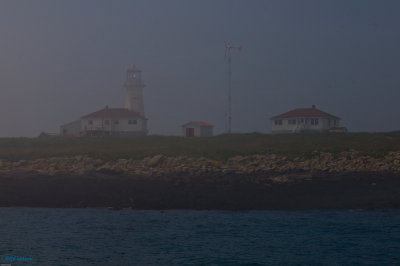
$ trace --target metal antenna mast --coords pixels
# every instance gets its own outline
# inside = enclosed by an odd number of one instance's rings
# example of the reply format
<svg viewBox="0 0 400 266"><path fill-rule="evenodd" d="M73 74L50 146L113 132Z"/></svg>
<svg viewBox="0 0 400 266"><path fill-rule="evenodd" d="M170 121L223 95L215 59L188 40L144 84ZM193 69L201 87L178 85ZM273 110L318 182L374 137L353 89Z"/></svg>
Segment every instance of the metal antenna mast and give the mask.
<svg viewBox="0 0 400 266"><path fill-rule="evenodd" d="M231 131L231 119L232 121L231 112L231 49L238 50L240 53L243 48L243 46L235 47L230 44L225 42L225 59L228 55L228 132L230 135Z"/></svg>

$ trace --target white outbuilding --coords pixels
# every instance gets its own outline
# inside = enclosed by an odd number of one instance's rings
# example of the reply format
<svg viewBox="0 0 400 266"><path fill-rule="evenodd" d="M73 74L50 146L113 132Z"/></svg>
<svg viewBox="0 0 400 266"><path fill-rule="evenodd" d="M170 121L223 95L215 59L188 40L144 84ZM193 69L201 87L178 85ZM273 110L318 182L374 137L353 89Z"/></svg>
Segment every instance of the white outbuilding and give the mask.
<svg viewBox="0 0 400 266"><path fill-rule="evenodd" d="M184 137L209 137L213 136L213 125L205 122L196 121L192 121L182 125L182 132Z"/></svg>
<svg viewBox="0 0 400 266"><path fill-rule="evenodd" d="M331 114L327 113L316 108L313 104L311 108L302 108L294 109L271 118L270 117L272 133L274 134L291 133L333 132L345 132L348 130L346 128L340 126L340 118Z"/></svg>

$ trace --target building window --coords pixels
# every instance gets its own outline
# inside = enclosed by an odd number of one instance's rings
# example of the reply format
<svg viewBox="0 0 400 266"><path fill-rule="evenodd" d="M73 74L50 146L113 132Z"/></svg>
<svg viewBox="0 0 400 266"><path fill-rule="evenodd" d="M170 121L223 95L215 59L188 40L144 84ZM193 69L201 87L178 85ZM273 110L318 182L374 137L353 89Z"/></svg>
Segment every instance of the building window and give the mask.
<svg viewBox="0 0 400 266"><path fill-rule="evenodd" d="M296 120L292 119L290 119L289 121L288 119L288 124L291 125L295 125L296 124Z"/></svg>
<svg viewBox="0 0 400 266"><path fill-rule="evenodd" d="M319 123L318 119L317 118L315 119L311 119L311 125L318 125Z"/></svg>
<svg viewBox="0 0 400 266"><path fill-rule="evenodd" d="M116 125L119 124L119 120L115 120L112 122Z"/></svg>
<svg viewBox="0 0 400 266"><path fill-rule="evenodd" d="M275 125L282 125L282 120L275 120Z"/></svg>
<svg viewBox="0 0 400 266"><path fill-rule="evenodd" d="M92 125L93 123L93 121L92 120L88 120L88 125Z"/></svg>
<svg viewBox="0 0 400 266"><path fill-rule="evenodd" d="M334 120L334 126L338 125L337 124L337 120Z"/></svg>
<svg viewBox="0 0 400 266"><path fill-rule="evenodd" d="M137 124L137 120L130 120L129 119L128 124Z"/></svg>
<svg viewBox="0 0 400 266"><path fill-rule="evenodd" d="M105 125L109 125L110 123L110 121L109 120L105 120Z"/></svg>

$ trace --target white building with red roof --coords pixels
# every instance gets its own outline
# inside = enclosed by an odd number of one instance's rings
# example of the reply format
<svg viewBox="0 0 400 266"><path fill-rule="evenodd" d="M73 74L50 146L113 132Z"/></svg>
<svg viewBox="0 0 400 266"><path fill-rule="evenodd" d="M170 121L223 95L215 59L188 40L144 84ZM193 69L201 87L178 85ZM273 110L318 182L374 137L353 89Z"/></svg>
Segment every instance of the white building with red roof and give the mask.
<svg viewBox="0 0 400 266"><path fill-rule="evenodd" d="M345 132L348 130L346 128L340 126L340 122L341 118L338 117L320 110L315 107L313 104L311 108L302 108L294 109L271 118L270 117L272 133L275 134L289 133L322 132Z"/></svg>
<svg viewBox="0 0 400 266"><path fill-rule="evenodd" d="M99 135L124 135L128 136L137 135L147 135L147 121L142 115L138 113L125 108L109 108L107 105L105 108L100 110L81 117L81 131L86 135L96 136Z"/></svg>
<svg viewBox="0 0 400 266"><path fill-rule="evenodd" d="M141 71L135 66L127 70L126 79L124 86L126 89L126 93L125 108L110 108L107 106L102 109L83 116L78 120L61 126L61 135L82 136L102 136L106 135L115 136L126 136L147 135L147 119L144 114L143 93L144 84L141 77Z"/></svg>
<svg viewBox="0 0 400 266"><path fill-rule="evenodd" d="M195 121L191 121L182 125L182 132L184 137L208 137L213 136L213 125L205 122Z"/></svg>

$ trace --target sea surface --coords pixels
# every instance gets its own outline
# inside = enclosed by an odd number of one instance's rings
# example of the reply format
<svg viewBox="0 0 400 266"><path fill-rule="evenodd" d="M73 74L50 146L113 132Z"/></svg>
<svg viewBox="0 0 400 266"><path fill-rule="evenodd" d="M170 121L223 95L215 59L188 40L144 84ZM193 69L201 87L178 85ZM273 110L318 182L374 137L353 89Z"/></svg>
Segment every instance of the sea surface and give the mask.
<svg viewBox="0 0 400 266"><path fill-rule="evenodd" d="M62 209L28 208L0 208L0 255L2 264L21 265L400 265L400 210L376 211L245 211L241 212L223 211L197 211L179 210L157 211L138 211L130 210L112 211L105 209Z"/></svg>

